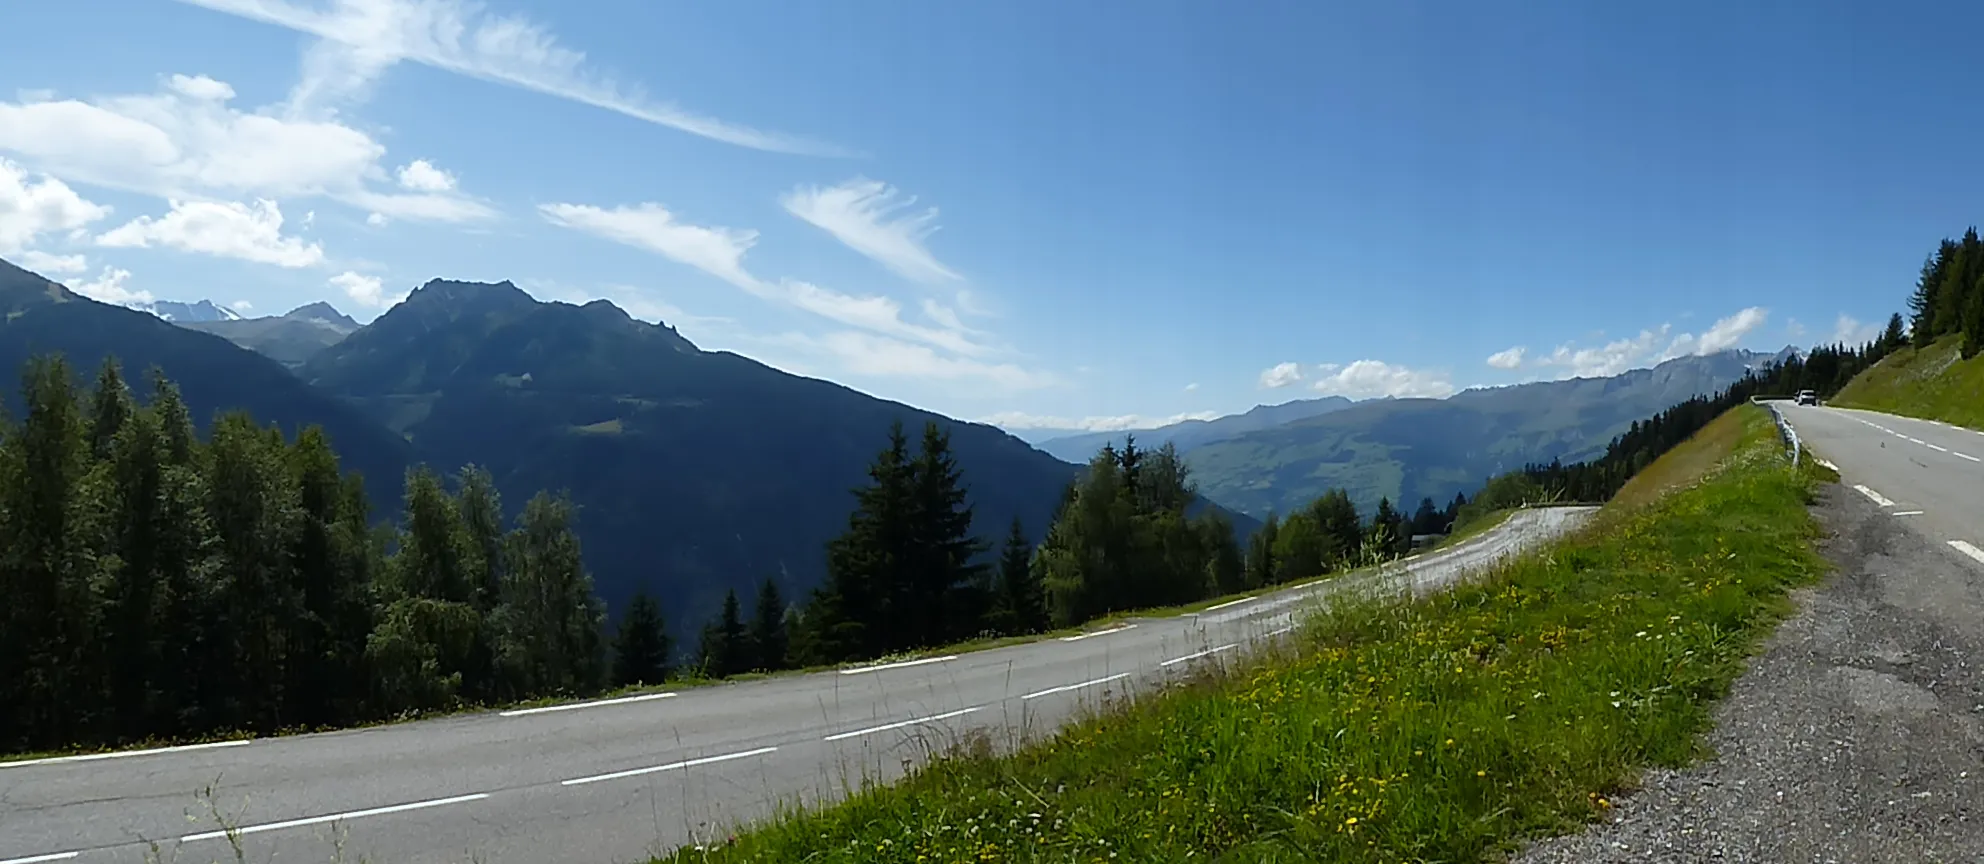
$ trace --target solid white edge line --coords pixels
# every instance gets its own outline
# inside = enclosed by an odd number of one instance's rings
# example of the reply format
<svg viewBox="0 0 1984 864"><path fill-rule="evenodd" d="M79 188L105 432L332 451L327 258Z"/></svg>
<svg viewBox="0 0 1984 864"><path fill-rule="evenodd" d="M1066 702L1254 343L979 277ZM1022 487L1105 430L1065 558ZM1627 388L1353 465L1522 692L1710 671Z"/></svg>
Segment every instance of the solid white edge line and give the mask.
<svg viewBox="0 0 1984 864"><path fill-rule="evenodd" d="M1984 550L1962 540L1949 540L1948 543L1951 547L1984 565Z"/></svg>
<svg viewBox="0 0 1984 864"><path fill-rule="evenodd" d="M677 695L674 691L610 699L506 711L500 712L499 717L514 717L545 713L650 701L673 697Z"/></svg>
<svg viewBox="0 0 1984 864"><path fill-rule="evenodd" d="M1879 493L1862 484L1855 484L1853 488L1857 490L1876 504L1881 507L1888 507L1893 506L1895 502L1886 498Z"/></svg>
<svg viewBox="0 0 1984 864"><path fill-rule="evenodd" d="M1255 599L1259 595L1254 595L1222 603L1206 608L1201 612L1210 612L1229 607Z"/></svg>
<svg viewBox="0 0 1984 864"><path fill-rule="evenodd" d="M93 761L204 750L249 745L253 739L215 742L150 749L24 760L0 763L0 769L24 767L39 765ZM11 864L1 860L0 864Z"/></svg>
<svg viewBox="0 0 1984 864"><path fill-rule="evenodd" d="M1918 515L1922 515L1926 512L1922 510L1910 510L1908 511L1896 511L1889 514L1896 517Z"/></svg>
<svg viewBox="0 0 1984 864"><path fill-rule="evenodd" d="M1131 673L1125 672L1107 677L1079 683L1052 688L1023 696L1023 701L1063 692L1075 690L1106 683L1128 677Z"/></svg>
<svg viewBox="0 0 1984 864"><path fill-rule="evenodd" d="M403 812L482 800L490 797L486 792L462 796L396 805L324 816L314 817L187 835L180 838L181 843L223 838L232 834L237 835L257 833L374 816Z"/></svg>
<svg viewBox="0 0 1984 864"><path fill-rule="evenodd" d="M1106 630L1064 637L1060 637L1060 641L1069 642L1078 641L1089 638L1113 634L1135 628L1137 624L1125 624Z"/></svg>
<svg viewBox="0 0 1984 864"><path fill-rule="evenodd" d="M667 764L561 781L562 786L572 786L636 776L664 771L673 770L767 754L777 750L777 746L767 746L751 750L728 754L684 760Z"/></svg>
<svg viewBox="0 0 1984 864"><path fill-rule="evenodd" d="M1160 662L1160 667L1166 667L1237 647L1237 643L1232 643L1164 661Z"/></svg>
<svg viewBox="0 0 1984 864"><path fill-rule="evenodd" d="M41 862L48 862L72 859L77 857L81 854L78 850L69 852L55 853L26 857L0 860L0 864L41 864Z"/></svg>
<svg viewBox="0 0 1984 864"><path fill-rule="evenodd" d="M882 665L852 668L839 670L839 674L848 675L876 672L894 669L911 667L935 663L945 662L957 659L957 655L947 655L938 657L925 658Z"/></svg>
<svg viewBox="0 0 1984 864"><path fill-rule="evenodd" d="M983 706L976 706L942 714L891 723L880 726L827 736L823 740L829 742L912 726L924 724L953 718L978 711Z"/></svg>

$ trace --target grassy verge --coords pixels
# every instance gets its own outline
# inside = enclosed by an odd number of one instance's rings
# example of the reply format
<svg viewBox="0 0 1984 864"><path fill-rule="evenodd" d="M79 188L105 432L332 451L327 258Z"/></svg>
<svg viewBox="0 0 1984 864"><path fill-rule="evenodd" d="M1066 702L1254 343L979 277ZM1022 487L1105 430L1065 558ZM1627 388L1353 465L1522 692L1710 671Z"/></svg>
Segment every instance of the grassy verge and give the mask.
<svg viewBox="0 0 1984 864"><path fill-rule="evenodd" d="M960 751L896 785L864 791L835 807L785 816L717 848L676 852L675 862L1254 861L1476 861L1490 858L1528 836L1561 831L1594 817L1649 764L1676 765L1694 757L1712 705L1739 673L1744 658L1787 608L1787 589L1817 578L1824 566L1808 545L1817 529L1804 510L1817 475L1788 469L1766 412L1745 405L1648 469L1658 481L1604 513L1598 527L1504 568L1491 579L1416 603L1373 597L1337 605L1306 623L1288 654L1215 673L1070 725L1051 738L1006 757Z"/></svg>
<svg viewBox="0 0 1984 864"><path fill-rule="evenodd" d="M1833 405L1874 410L1923 419L1931 419L1984 430L1984 370L1984 354L1967 360L1960 359L1960 338L1950 336L1923 349L1902 348L1859 375L1828 402Z"/></svg>

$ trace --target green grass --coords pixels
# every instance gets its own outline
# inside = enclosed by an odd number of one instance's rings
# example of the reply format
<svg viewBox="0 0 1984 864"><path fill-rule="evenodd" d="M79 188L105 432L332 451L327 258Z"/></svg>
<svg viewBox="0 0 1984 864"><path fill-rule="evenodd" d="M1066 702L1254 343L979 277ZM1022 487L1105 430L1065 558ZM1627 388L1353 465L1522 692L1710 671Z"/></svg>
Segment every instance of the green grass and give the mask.
<svg viewBox="0 0 1984 864"><path fill-rule="evenodd" d="M1925 419L1932 419L1976 429L1984 429L1984 354L1965 360L1960 358L1960 337L1948 337L1922 349L1902 348L1859 375L1829 401L1831 405L1866 409Z"/></svg>
<svg viewBox="0 0 1984 864"><path fill-rule="evenodd" d="M1740 672L1745 657L1788 608L1787 591L1819 577L1824 565L1809 546L1818 529L1804 510L1819 474L1789 469L1766 412L1744 405L1651 467L1664 482L1600 516L1594 527L1481 581L1417 603L1375 596L1339 604L1307 621L1288 650L1111 708L1014 753L993 756L988 745L966 746L893 786L871 788L825 810L790 813L716 848L676 852L673 862L1490 861L1526 837L1561 832L1593 818L1648 765L1680 765L1697 756L1711 707Z"/></svg>

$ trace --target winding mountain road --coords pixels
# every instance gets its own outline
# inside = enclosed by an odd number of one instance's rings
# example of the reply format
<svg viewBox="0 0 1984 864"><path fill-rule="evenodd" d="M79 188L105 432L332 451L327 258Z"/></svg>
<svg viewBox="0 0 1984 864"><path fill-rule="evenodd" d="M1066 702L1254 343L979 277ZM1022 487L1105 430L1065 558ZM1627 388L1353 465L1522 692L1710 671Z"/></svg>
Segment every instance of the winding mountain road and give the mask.
<svg viewBox="0 0 1984 864"><path fill-rule="evenodd" d="M1863 410L1797 405L1787 401L1771 404L1797 432L1805 447L1841 473L1842 482L1896 519L1904 520L1910 532L1952 557L1951 563L1984 568L1984 432L1947 424Z"/></svg>
<svg viewBox="0 0 1984 864"><path fill-rule="evenodd" d="M834 799L864 779L892 780L933 750L972 732L1007 736L1051 728L1106 695L1149 688L1288 632L1298 610L1339 590L1384 579L1430 591L1577 526L1592 507L1521 510L1500 527L1465 543L1366 573L1234 601L1191 615L1133 620L1084 633L980 652L552 707L470 715L367 729L109 755L0 763L0 864L235 861L235 840L248 861L539 864L547 861L628 862L698 842L732 825L771 814L782 804Z"/></svg>

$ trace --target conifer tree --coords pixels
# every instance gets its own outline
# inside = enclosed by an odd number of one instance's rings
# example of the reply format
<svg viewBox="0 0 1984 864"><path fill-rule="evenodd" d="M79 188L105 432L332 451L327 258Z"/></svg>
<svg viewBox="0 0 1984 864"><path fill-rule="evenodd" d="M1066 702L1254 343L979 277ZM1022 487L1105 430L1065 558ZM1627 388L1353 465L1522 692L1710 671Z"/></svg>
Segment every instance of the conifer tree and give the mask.
<svg viewBox="0 0 1984 864"><path fill-rule="evenodd" d="M919 454L911 468L912 499L910 528L904 558L909 563L896 595L900 632L892 650L935 645L974 634L980 629L987 586L983 583L987 568L976 560L985 547L972 533L973 508L968 504L962 474L951 451L949 433L932 421L925 426Z"/></svg>
<svg viewBox="0 0 1984 864"><path fill-rule="evenodd" d="M615 686L627 686L660 684L669 677L670 642L658 604L652 595L643 590L633 596L621 620L614 646L612 682Z"/></svg>
<svg viewBox="0 0 1984 864"><path fill-rule="evenodd" d="M832 662L881 654L901 642L901 616L893 614L895 601L904 593L910 561L910 536L915 508L913 468L900 421L891 424L887 445L869 468L870 485L854 491L856 506L850 514L848 530L828 543L827 578L807 607L809 662Z"/></svg>
<svg viewBox="0 0 1984 864"><path fill-rule="evenodd" d="M699 659L703 674L710 677L721 678L747 671L750 651L749 634L743 621L735 589L728 591L717 619L704 627L701 637Z"/></svg>
<svg viewBox="0 0 1984 864"><path fill-rule="evenodd" d="M1274 583L1279 567L1275 554L1280 527L1278 516L1270 512L1263 521L1262 526L1250 537L1246 562L1246 585L1251 589L1264 587Z"/></svg>
<svg viewBox="0 0 1984 864"><path fill-rule="evenodd" d="M789 667L789 632L787 626L788 610L775 581L768 577L762 584L755 602L753 618L747 640L751 649L749 661L750 668L765 671L775 671Z"/></svg>
<svg viewBox="0 0 1984 864"><path fill-rule="evenodd" d="M1025 534L1020 520L1016 516L1011 524L1000 555L994 613L990 625L1005 634L1022 634L1038 632L1046 628L1048 623L1045 602L1033 560L1034 547Z"/></svg>

